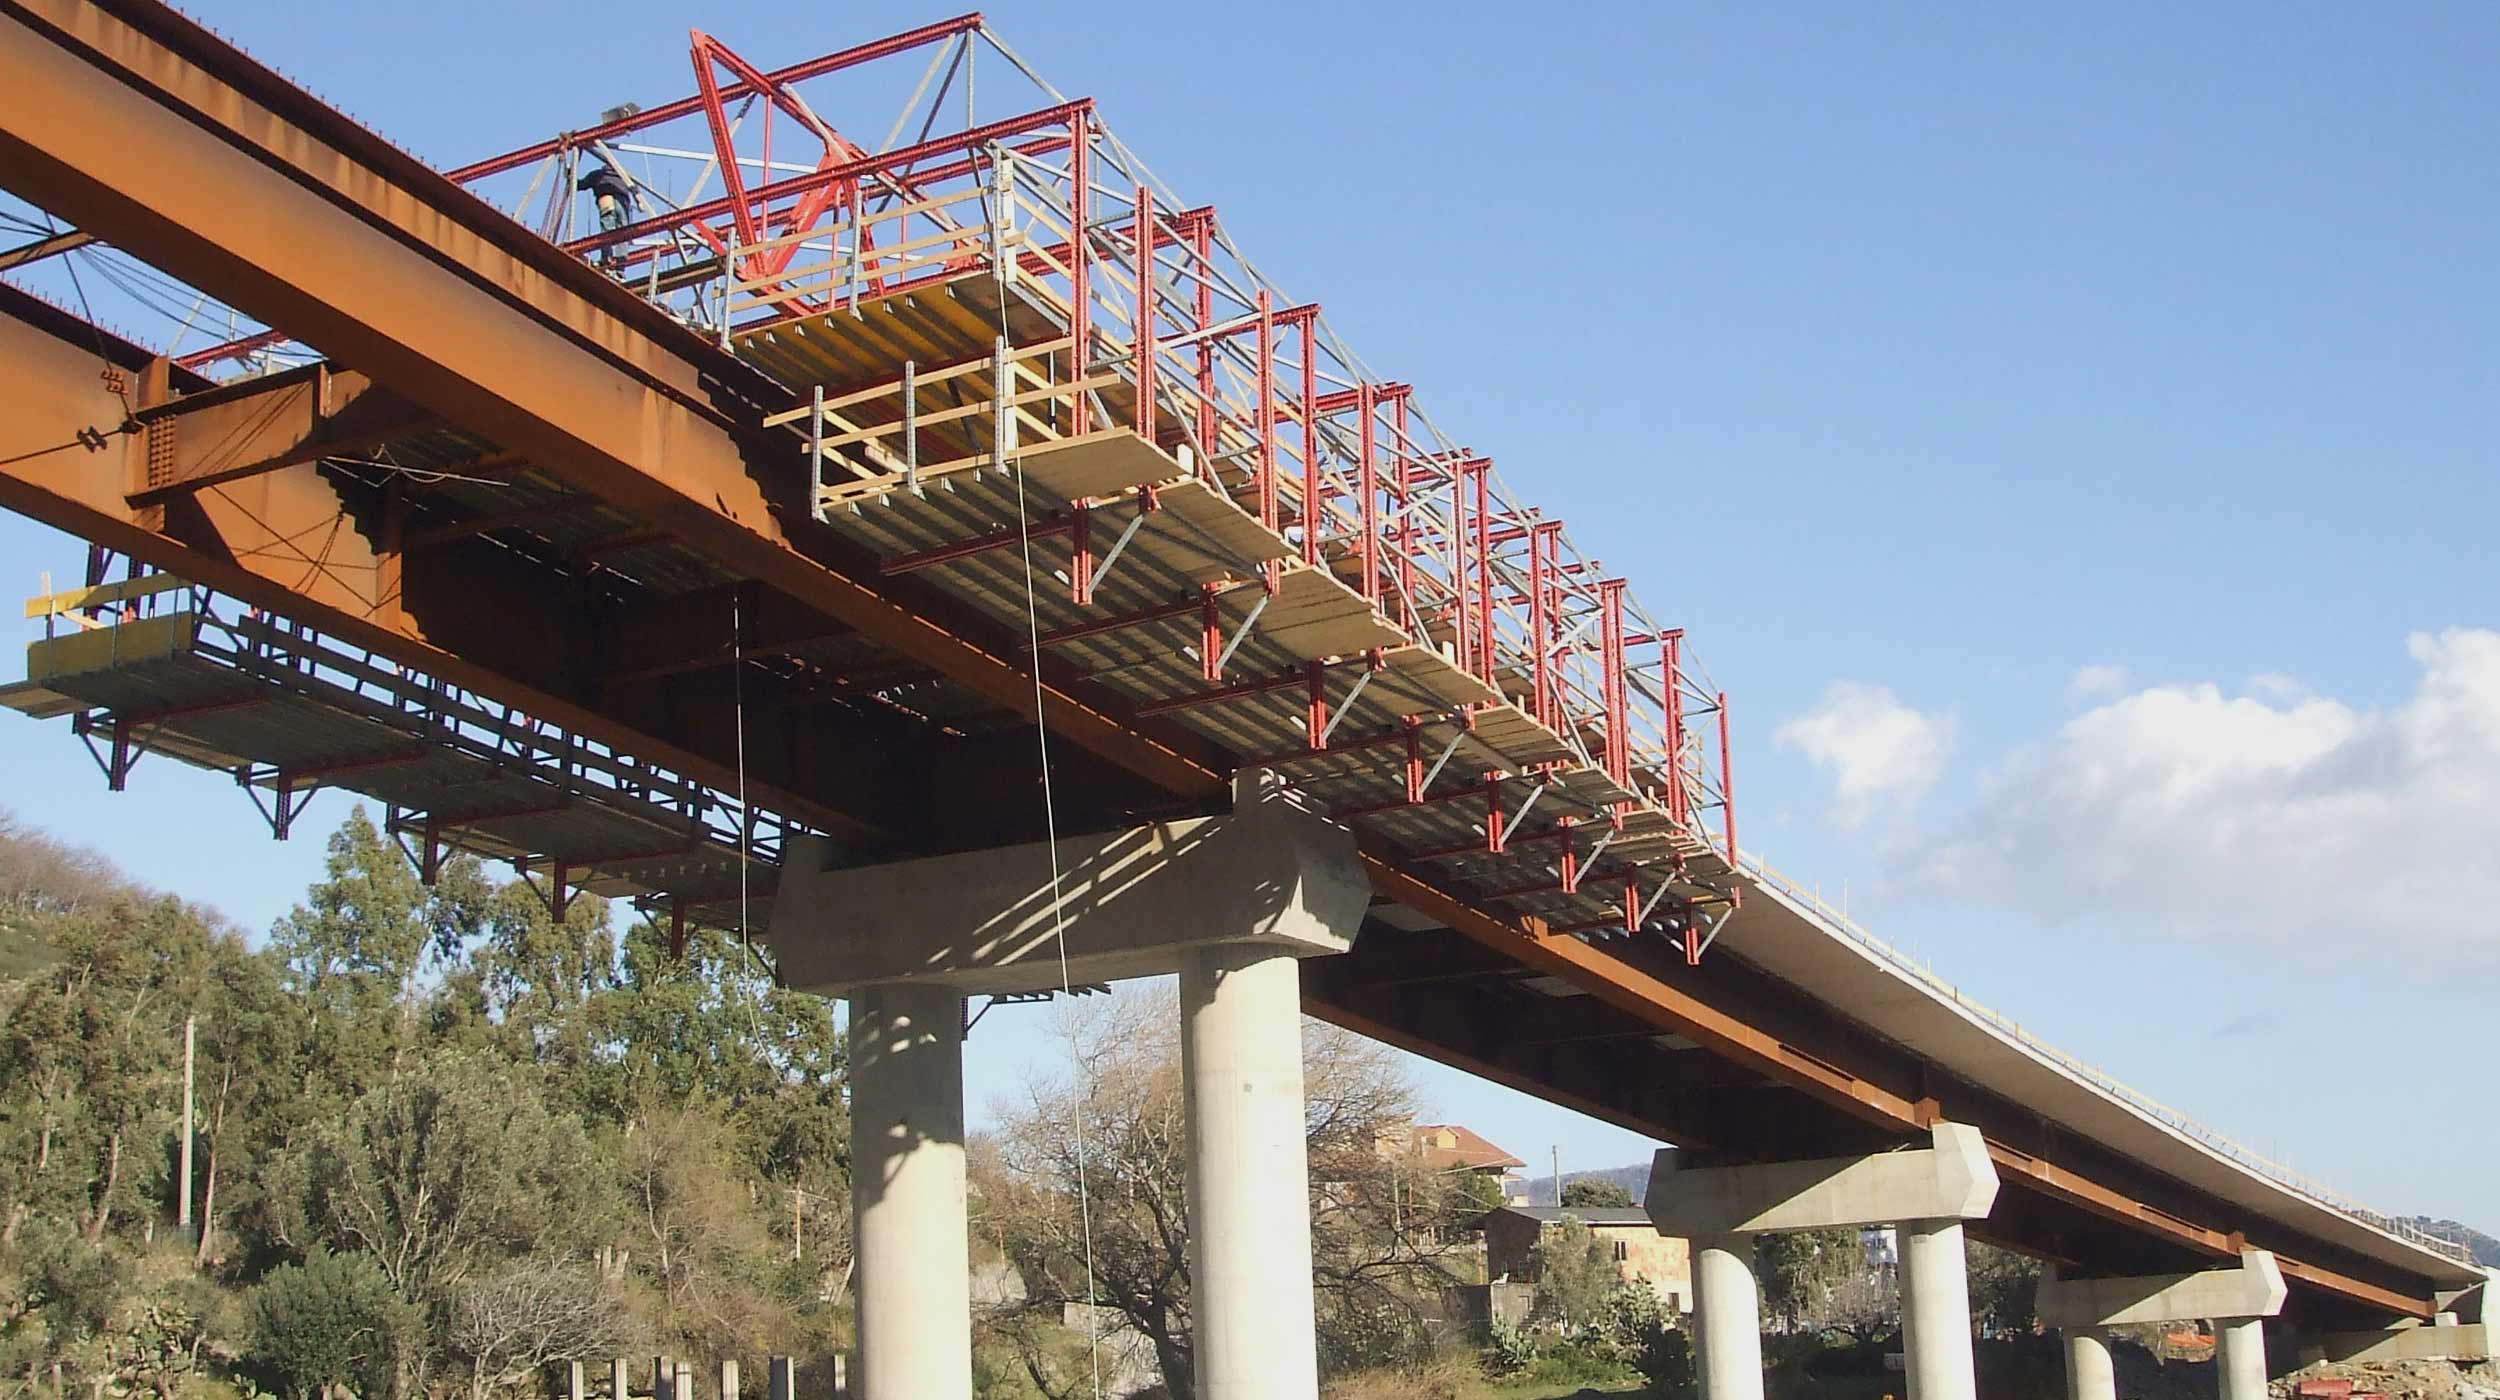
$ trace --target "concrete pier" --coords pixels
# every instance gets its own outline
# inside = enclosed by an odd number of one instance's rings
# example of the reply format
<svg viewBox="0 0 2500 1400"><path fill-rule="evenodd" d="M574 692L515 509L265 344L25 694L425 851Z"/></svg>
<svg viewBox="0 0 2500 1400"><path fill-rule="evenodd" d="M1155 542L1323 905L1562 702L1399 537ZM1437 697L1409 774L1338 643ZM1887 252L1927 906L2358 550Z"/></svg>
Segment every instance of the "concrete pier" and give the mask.
<svg viewBox="0 0 2500 1400"><path fill-rule="evenodd" d="M1760 1400L1759 1298L1752 1273L1752 1236L1844 1227L1894 1226L1900 1235L1906 1381L1910 1400L1976 1400L1962 1220L1986 1217L1999 1185L1982 1136L1967 1125L1937 1123L1930 1129L1930 1146L1845 1158L1719 1165L1698 1164L1677 1148L1657 1153L1645 1201L1652 1223L1661 1233L1693 1240L1697 1326L1706 1400Z"/></svg>
<svg viewBox="0 0 2500 1400"><path fill-rule="evenodd" d="M1977 1400L1964 1231L1960 1219L1906 1221L1897 1227L1900 1294L1908 1400Z"/></svg>
<svg viewBox="0 0 2500 1400"><path fill-rule="evenodd" d="M962 1075L963 997L949 986L884 982L854 989L851 998L852 1145L859 1360L857 1389L863 1400L971 1400L969 1268Z"/></svg>
<svg viewBox="0 0 2500 1400"><path fill-rule="evenodd" d="M1315 1400L1317 1389L1305 1135L1298 962L1291 950L1241 942L1182 950L1180 990L1188 1129L1188 1189L1197 1389L1203 1400Z"/></svg>
<svg viewBox="0 0 2500 1400"><path fill-rule="evenodd" d="M2217 1344L2216 1353L2220 1400L2268 1400L2268 1376L2263 1333L2263 1319L2258 1317L2213 1318Z"/></svg>
<svg viewBox="0 0 2500 1400"><path fill-rule="evenodd" d="M1759 1297L1753 1235L1721 1234L1693 1238L1689 1244L1695 1308L1695 1363L1703 1400L1761 1400L1764 1394Z"/></svg>
<svg viewBox="0 0 2500 1400"><path fill-rule="evenodd" d="M2117 1400L2115 1370L2106 1332L2096 1327L2078 1327L2066 1330L2063 1335L2069 1400Z"/></svg>

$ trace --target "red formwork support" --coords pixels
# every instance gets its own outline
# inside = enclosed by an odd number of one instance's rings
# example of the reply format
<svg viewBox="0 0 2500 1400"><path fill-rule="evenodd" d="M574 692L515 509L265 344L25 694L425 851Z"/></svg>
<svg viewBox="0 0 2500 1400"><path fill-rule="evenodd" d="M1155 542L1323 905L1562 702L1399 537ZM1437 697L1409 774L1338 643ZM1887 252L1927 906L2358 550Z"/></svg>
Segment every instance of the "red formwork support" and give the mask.
<svg viewBox="0 0 2500 1400"><path fill-rule="evenodd" d="M1157 243L1152 190L1140 183L1134 193L1138 244L1137 288L1133 327L1136 431L1150 442L1157 441L1156 391L1157 299L1155 250Z"/></svg>
<svg viewBox="0 0 2500 1400"><path fill-rule="evenodd" d="M1731 867L1738 863L1738 849L1732 794L1732 779L1729 708L1727 694L1723 691L1716 694L1720 751L1721 802L1724 824L1725 856Z"/></svg>
<svg viewBox="0 0 2500 1400"><path fill-rule="evenodd" d="M1312 306L1299 315L1300 384L1299 415L1302 427L1303 489L1300 511L1303 536L1303 563L1314 566L1320 563L1321 538L1326 528L1318 434L1317 351L1316 340L1317 308Z"/></svg>
<svg viewBox="0 0 2500 1400"><path fill-rule="evenodd" d="M906 289L976 269L981 261L945 239L955 220L979 227L967 201L944 221L881 203L888 195L942 209L983 171L1039 212L1004 271L1065 306L1067 349L1052 352L1060 432L1081 433L1119 419L1155 443L1193 442L1195 472L1287 539L1291 562L1250 562L1272 593L1286 568L1328 569L1416 641L1445 640L1451 657L1645 803L1654 801L1678 831L1678 853L1736 856L1726 699L1688 673L1679 633L1661 627L1572 544L1562 524L1523 504L1494 478L1492 460L1451 444L1404 385L1375 378L1320 323L1316 305L1287 305L1202 209L1158 188L1081 101L984 123L966 106L958 129L870 158L816 120L779 73L763 74L699 33L694 39L700 91L677 115L708 121L726 196L567 245L652 258L652 286L706 276L684 235L740 246L732 276L770 304L799 283L775 283L811 222L844 212L851 248L895 242L878 266L832 284ZM1469 714L1402 714L1389 729L1330 742L1325 670L1353 659L1279 667L1264 644L1227 681L1216 661L1244 621L1217 603L1236 580L1171 599L1124 593L1119 616L1059 620L1037 643L1048 647L1160 621L1181 629L1196 614L1198 666L1139 696L1141 715L1240 700L1282 710L1300 688L1305 751L1383 749L1376 769L1331 765L1331 778L1372 777L1366 797L1400 795L1374 812L1424 804L1424 779L1455 752L1424 741L1423 729ZM1617 846L1610 861L1581 824L1624 817L1622 808L1517 800L1546 775L1529 770L1489 772L1463 790L1485 801L1484 848L1494 854L1559 839L1564 894L1611 882L1626 864L1655 871L1657 858ZM1067 533L1072 598L1092 606L1102 561L1085 501L1018 536ZM790 151L739 167L726 116L745 100L744 156L758 139L786 146L791 122L827 143L814 169L781 177ZM905 572L1006 545L997 535L930 546L925 533L882 567ZM1722 732L1715 760L1685 711L1715 703ZM1659 705L1633 701L1654 673L1631 657L1655 641ZM914 235L938 248L898 266ZM1704 833L1702 810L1721 804L1721 831ZM1715 859L1675 882L1718 879ZM879 210L873 235L855 189ZM932 26L917 42L968 31Z"/></svg>
<svg viewBox="0 0 2500 1400"><path fill-rule="evenodd" d="M1398 536L1397 559L1399 603L1398 621L1410 632L1420 634L1421 628L1417 610L1417 503L1413 486L1409 414L1411 386L1399 385L1391 392L1393 445L1392 472L1397 502Z"/></svg>
<svg viewBox="0 0 2500 1400"><path fill-rule="evenodd" d="M1255 415L1258 466L1257 493L1260 519L1264 527L1273 533L1280 527L1276 447L1277 406L1275 392L1274 360L1277 323L1270 292L1263 288L1257 293L1257 405Z"/></svg>
<svg viewBox="0 0 2500 1400"><path fill-rule="evenodd" d="M1362 596L1375 604L1379 601L1377 552L1379 535L1377 459L1375 454L1377 390L1367 382L1358 387L1358 485L1361 534L1359 560Z"/></svg>
<svg viewBox="0 0 2500 1400"><path fill-rule="evenodd" d="M1069 264L1070 291L1071 383L1079 386L1072 392L1071 433L1081 435L1089 430L1091 391L1081 386L1090 375L1093 358L1091 342L1091 231L1089 225L1092 203L1091 147L1092 120L1090 112L1077 121L1077 138L1070 149L1071 253Z"/></svg>

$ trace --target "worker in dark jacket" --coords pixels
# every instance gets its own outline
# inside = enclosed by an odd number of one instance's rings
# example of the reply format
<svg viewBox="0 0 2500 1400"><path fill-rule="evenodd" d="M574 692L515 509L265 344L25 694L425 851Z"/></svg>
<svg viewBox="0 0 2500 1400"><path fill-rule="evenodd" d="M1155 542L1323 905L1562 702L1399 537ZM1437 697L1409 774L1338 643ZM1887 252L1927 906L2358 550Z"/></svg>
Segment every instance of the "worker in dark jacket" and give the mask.
<svg viewBox="0 0 2500 1400"><path fill-rule="evenodd" d="M611 232L627 223L634 197L631 184L622 174L603 161L578 181L577 188L593 195L602 230Z"/></svg>

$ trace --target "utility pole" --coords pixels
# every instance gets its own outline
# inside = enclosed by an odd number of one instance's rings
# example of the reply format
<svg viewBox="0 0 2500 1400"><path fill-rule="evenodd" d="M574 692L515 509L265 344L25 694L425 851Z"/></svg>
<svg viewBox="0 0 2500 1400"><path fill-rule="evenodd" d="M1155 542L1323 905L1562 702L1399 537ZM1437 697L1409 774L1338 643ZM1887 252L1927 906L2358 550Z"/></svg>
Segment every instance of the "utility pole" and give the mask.
<svg viewBox="0 0 2500 1400"><path fill-rule="evenodd" d="M1559 1161L1559 1149L1558 1144L1551 1147L1552 1156L1551 1160L1555 1195L1554 1205L1558 1208L1562 1205L1563 1185Z"/></svg>
<svg viewBox="0 0 2500 1400"><path fill-rule="evenodd" d="M193 1235L193 1180L195 1016L186 1015L183 1045L183 1080L179 1158L179 1176L178 1227L187 1241Z"/></svg>

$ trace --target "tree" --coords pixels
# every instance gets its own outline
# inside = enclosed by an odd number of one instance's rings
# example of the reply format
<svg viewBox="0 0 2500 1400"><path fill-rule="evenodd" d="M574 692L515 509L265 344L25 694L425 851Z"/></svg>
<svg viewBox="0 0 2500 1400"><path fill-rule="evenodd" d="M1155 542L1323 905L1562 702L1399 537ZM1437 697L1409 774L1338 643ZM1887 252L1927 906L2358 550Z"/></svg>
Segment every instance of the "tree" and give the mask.
<svg viewBox="0 0 2500 1400"><path fill-rule="evenodd" d="M447 861L432 888L425 885L359 804L329 839L325 878L271 930L270 946L287 968L289 989L304 999L312 1016L321 1088L346 1097L400 1066L420 1047L424 1004L422 974L429 964L451 962L484 926L493 891L478 860L464 856Z"/></svg>
<svg viewBox="0 0 2500 1400"><path fill-rule="evenodd" d="M439 1309L469 1280L518 1255L587 1249L613 1208L612 1181L577 1119L552 1113L521 1077L484 1059L456 1053L438 1053L413 1063L406 1074L363 1095L339 1119L307 1126L272 1166L272 1215L285 1243L364 1252L402 1297Z"/></svg>
<svg viewBox="0 0 2500 1400"><path fill-rule="evenodd" d="M1064 1303L1092 1301L1121 1315L1151 1345L1171 1396L1184 1400L1195 1393L1184 1167L1186 1131L1176 1017L1169 993L1127 993L1070 1018L1075 1075L1034 1080L1026 1103L1009 1113L972 1159L979 1223L1019 1267L1034 1307L1057 1311ZM1413 1232L1444 1222L1448 1210L1402 1162L1377 1150L1383 1135L1412 1118L1413 1091L1387 1050L1330 1027L1305 1023L1306 1148L1312 1186L1314 1283L1325 1366L1419 1336L1421 1295L1448 1277Z"/></svg>
<svg viewBox="0 0 2500 1400"><path fill-rule="evenodd" d="M1560 1195L1560 1204L1565 1209L1629 1209L1637 1205L1630 1191L1619 1183L1600 1177L1582 1177L1565 1182Z"/></svg>
<svg viewBox="0 0 2500 1400"><path fill-rule="evenodd" d="M553 1363L618 1355L634 1337L630 1317L592 1272L566 1261L524 1259L463 1287L451 1311L447 1339L454 1353L470 1362L470 1389L475 1400L533 1375Z"/></svg>
<svg viewBox="0 0 2500 1400"><path fill-rule="evenodd" d="M1805 1309L1807 1320L1822 1329L1844 1333L1857 1342L1873 1342L1898 1327L1900 1316L1896 1282L1887 1271L1880 1271L1862 1261L1856 1270L1831 1278L1818 1298Z"/></svg>
<svg viewBox="0 0 2500 1400"><path fill-rule="evenodd" d="M2036 1298L2040 1269L2036 1260L1974 1240L1968 1246L1968 1273L1975 1322L1984 1330L1997 1333L2028 1333L2037 1323Z"/></svg>
<svg viewBox="0 0 2500 1400"><path fill-rule="evenodd" d="M1528 1261L1536 1281L1537 1310L1553 1321L1569 1336L1605 1317L1609 1298L1620 1278L1610 1251L1579 1218L1566 1214L1561 1220L1543 1229Z"/></svg>
<svg viewBox="0 0 2500 1400"><path fill-rule="evenodd" d="M1765 1310L1791 1327L1817 1322L1814 1312L1837 1286L1868 1269L1861 1231L1850 1227L1757 1236L1756 1250L1757 1272Z"/></svg>
<svg viewBox="0 0 2500 1400"><path fill-rule="evenodd" d="M315 1248L302 1264L276 1268L250 1295L251 1356L294 1395L331 1398L343 1388L363 1396L384 1393L397 1371L401 1351L418 1325L413 1307L394 1289L369 1255L337 1255Z"/></svg>

